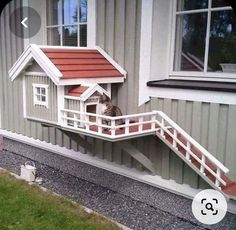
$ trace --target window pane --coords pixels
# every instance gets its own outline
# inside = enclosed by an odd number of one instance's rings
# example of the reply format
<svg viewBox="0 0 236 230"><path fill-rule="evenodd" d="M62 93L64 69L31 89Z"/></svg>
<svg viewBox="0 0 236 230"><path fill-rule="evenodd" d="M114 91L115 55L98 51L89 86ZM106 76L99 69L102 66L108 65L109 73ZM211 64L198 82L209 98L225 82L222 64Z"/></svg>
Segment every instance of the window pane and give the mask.
<svg viewBox="0 0 236 230"><path fill-rule="evenodd" d="M36 93L39 94L40 94L40 88L36 88Z"/></svg>
<svg viewBox="0 0 236 230"><path fill-rule="evenodd" d="M60 45L60 39L61 31L60 27L55 27L57 28L48 28L47 31L47 44L50 45Z"/></svg>
<svg viewBox="0 0 236 230"><path fill-rule="evenodd" d="M65 26L67 27L63 27L63 45L68 46L78 46L77 37L78 36L77 33L77 26Z"/></svg>
<svg viewBox="0 0 236 230"><path fill-rule="evenodd" d="M64 0L63 3L63 23L64 25L68 25L76 23L78 20L77 13L78 15L78 0Z"/></svg>
<svg viewBox="0 0 236 230"><path fill-rule="evenodd" d="M174 70L177 71L203 71L204 66L205 44L206 31L207 19L207 13L197 13L191 14L181 15L177 16L176 33L175 49Z"/></svg>
<svg viewBox="0 0 236 230"><path fill-rule="evenodd" d="M58 25L62 23L62 10L61 8L62 0L47 0L47 25Z"/></svg>
<svg viewBox="0 0 236 230"><path fill-rule="evenodd" d="M41 96L39 95L36 96L37 100L37 101L41 101Z"/></svg>
<svg viewBox="0 0 236 230"><path fill-rule="evenodd" d="M87 46L87 25L80 25L80 46L85 47Z"/></svg>
<svg viewBox="0 0 236 230"><path fill-rule="evenodd" d="M46 92L45 88L41 88L41 93L42 95L46 95Z"/></svg>
<svg viewBox="0 0 236 230"><path fill-rule="evenodd" d="M44 96L42 96L41 99L42 102L46 102L46 97Z"/></svg>
<svg viewBox="0 0 236 230"><path fill-rule="evenodd" d="M212 7L219 7L230 6L230 5L229 1L223 0L212 0Z"/></svg>
<svg viewBox="0 0 236 230"><path fill-rule="evenodd" d="M209 51L208 66L208 71L222 71L221 64L224 63L236 63L236 19L233 11L230 10L226 11L220 11L212 12L211 24L210 39ZM231 71L224 68L223 72L227 72Z"/></svg>
<svg viewBox="0 0 236 230"><path fill-rule="evenodd" d="M177 9L179 11L191 10L207 8L208 6L208 0L178 0Z"/></svg>
<svg viewBox="0 0 236 230"><path fill-rule="evenodd" d="M87 22L87 0L80 0L80 4L79 8L80 12L79 11L80 15L79 13L80 17L80 22Z"/></svg>

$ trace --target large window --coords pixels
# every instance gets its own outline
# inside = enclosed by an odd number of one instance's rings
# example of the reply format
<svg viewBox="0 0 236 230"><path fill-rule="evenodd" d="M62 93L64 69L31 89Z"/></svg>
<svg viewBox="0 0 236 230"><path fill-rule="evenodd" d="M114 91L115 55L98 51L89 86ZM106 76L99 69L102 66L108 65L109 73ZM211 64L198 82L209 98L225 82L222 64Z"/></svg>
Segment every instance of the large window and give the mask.
<svg viewBox="0 0 236 230"><path fill-rule="evenodd" d="M191 72L197 74L204 76L210 76L217 75L217 72L222 74L229 73L236 73L236 18L230 5L225 0L176 0L177 2L175 16L175 31L173 63L173 74L178 74L180 70L183 74L187 71L190 76Z"/></svg>
<svg viewBox="0 0 236 230"><path fill-rule="evenodd" d="M47 44L50 45L73 46L87 46L87 0L47 0Z"/></svg>

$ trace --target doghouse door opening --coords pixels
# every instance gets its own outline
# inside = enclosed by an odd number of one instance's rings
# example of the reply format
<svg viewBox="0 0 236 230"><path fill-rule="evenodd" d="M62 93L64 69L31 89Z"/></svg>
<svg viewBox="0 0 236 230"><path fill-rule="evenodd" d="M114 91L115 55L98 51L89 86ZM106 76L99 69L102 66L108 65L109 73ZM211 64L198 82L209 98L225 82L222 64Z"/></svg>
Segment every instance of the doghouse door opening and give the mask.
<svg viewBox="0 0 236 230"><path fill-rule="evenodd" d="M97 106L96 108L97 105L87 105L86 109L87 107L86 111L87 110L86 112L91 113L95 113L96 115L96 110ZM94 116L90 116L89 119L89 121L96 122L96 117Z"/></svg>

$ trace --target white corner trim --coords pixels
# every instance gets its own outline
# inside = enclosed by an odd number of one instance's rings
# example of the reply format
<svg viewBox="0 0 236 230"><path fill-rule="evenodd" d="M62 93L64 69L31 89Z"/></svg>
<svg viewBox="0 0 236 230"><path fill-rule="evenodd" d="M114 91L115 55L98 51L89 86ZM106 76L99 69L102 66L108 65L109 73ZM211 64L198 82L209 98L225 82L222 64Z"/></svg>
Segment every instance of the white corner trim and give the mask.
<svg viewBox="0 0 236 230"><path fill-rule="evenodd" d="M142 1L141 12L141 28L140 49L140 54L139 75L139 106L143 104L149 100L149 93L148 89L146 85L147 82L150 78L151 58L152 38L152 33L153 5L153 0L144 0Z"/></svg>
<svg viewBox="0 0 236 230"><path fill-rule="evenodd" d="M91 48L95 48L96 44L96 0L88 0L88 12L87 31L87 47Z"/></svg>
<svg viewBox="0 0 236 230"><path fill-rule="evenodd" d="M79 152L55 145L31 138L25 136L0 129L0 134L7 138L27 144L56 154L66 157L106 170L129 178L155 187L160 188L191 199L201 190L192 188L188 185L184 184L179 184L172 180L167 180L163 179L159 176L154 176L149 174L145 172L141 172L137 170L121 165L91 156L87 154L83 154Z"/></svg>
<svg viewBox="0 0 236 230"><path fill-rule="evenodd" d="M58 109L57 114L58 112L57 116L58 114L58 123L59 125L63 125L63 119L62 117L61 110L65 108L64 103L65 105L64 90L64 86L57 86L57 105Z"/></svg>
<svg viewBox="0 0 236 230"><path fill-rule="evenodd" d="M27 114L27 109L26 94L26 78L27 77L23 76L22 84L22 88L23 100L23 117L26 118Z"/></svg>
<svg viewBox="0 0 236 230"><path fill-rule="evenodd" d="M124 74L125 79L127 75L127 73L114 59L100 47L98 46L94 47L111 63L123 76Z"/></svg>

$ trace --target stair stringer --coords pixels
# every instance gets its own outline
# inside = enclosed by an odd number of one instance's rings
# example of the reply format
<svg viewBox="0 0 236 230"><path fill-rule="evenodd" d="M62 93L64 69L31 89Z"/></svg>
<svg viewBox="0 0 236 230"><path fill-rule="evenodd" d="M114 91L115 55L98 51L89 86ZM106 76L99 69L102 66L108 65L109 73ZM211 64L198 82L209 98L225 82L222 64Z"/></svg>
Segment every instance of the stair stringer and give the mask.
<svg viewBox="0 0 236 230"><path fill-rule="evenodd" d="M200 171L190 160L186 159L186 157L179 151L166 139L158 132L156 132L156 136L162 141L176 154L191 168L204 180L212 187L217 190L223 193L227 198L232 198L227 194L226 194L210 180L207 176L200 172Z"/></svg>

